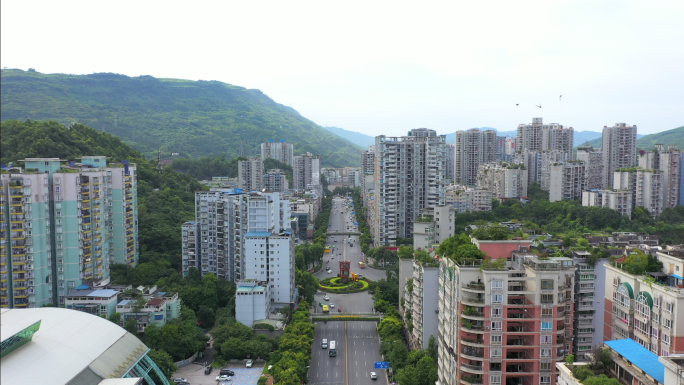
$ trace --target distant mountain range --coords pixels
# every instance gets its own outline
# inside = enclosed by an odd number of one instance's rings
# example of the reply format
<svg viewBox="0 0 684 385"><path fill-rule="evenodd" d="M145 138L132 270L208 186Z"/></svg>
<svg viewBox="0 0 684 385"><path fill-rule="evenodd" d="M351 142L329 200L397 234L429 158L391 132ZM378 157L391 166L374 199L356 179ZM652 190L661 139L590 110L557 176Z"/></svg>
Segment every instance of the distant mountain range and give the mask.
<svg viewBox="0 0 684 385"><path fill-rule="evenodd" d="M373 145L376 137L336 127L323 127L327 130L332 133L348 140L357 145L365 148L369 145ZM582 145L588 141L596 140L600 141L602 134L601 132L587 131L574 131L574 146ZM499 131L491 127L480 127L479 130L496 130L498 136L515 137L517 136L517 130L505 131ZM455 143L455 133L446 134L446 143ZM638 135L639 138L644 135Z"/></svg>
<svg viewBox="0 0 684 385"><path fill-rule="evenodd" d="M296 153L310 152L322 155L321 164L334 167L357 166L360 162L360 148L345 138L332 134L291 108L275 102L259 90L240 87L216 81L197 81L155 78L151 76L130 77L111 73L100 73L87 75L45 74L37 72L2 68L1 72L0 120L53 120L65 125L80 123L114 135L149 158L157 159L157 152L162 150L162 156L169 157L173 152L189 158L224 155L228 158L259 154L260 143L273 139L284 139L293 144Z"/></svg>

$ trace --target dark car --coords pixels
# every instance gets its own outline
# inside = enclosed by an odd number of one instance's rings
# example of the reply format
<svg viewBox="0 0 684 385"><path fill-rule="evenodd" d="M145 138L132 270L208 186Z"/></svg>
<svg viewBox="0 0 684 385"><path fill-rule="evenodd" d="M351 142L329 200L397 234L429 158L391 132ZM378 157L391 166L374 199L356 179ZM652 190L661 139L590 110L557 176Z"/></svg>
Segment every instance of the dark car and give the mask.
<svg viewBox="0 0 684 385"><path fill-rule="evenodd" d="M204 374L207 375L211 373L213 368L211 366L207 366L205 369Z"/></svg>
<svg viewBox="0 0 684 385"><path fill-rule="evenodd" d="M224 375L235 376L235 374L232 370L228 369L221 369L220 374L220 375Z"/></svg>

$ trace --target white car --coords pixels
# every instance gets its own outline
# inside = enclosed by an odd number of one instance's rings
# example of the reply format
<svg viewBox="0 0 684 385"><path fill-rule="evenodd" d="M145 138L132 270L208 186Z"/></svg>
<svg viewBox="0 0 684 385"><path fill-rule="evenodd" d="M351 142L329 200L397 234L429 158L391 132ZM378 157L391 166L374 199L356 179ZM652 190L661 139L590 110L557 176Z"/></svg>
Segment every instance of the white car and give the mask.
<svg viewBox="0 0 684 385"><path fill-rule="evenodd" d="M332 270L327 270L327 274L331 274L332 272Z"/></svg>
<svg viewBox="0 0 684 385"><path fill-rule="evenodd" d="M331 308L334 308L335 307L333 303L329 303L329 305L327 305Z"/></svg>
<svg viewBox="0 0 684 385"><path fill-rule="evenodd" d="M184 378L174 378L173 381L175 383L179 383L188 382L188 380Z"/></svg>
<svg viewBox="0 0 684 385"><path fill-rule="evenodd" d="M231 376L227 375L216 376L216 381L229 381L231 380Z"/></svg>
<svg viewBox="0 0 684 385"><path fill-rule="evenodd" d="M252 360L248 360L246 363L246 367L249 368L251 368L253 364L253 361Z"/></svg>
<svg viewBox="0 0 684 385"><path fill-rule="evenodd" d="M330 299L328 295L325 295L324 298L324 300L328 301Z"/></svg>
<svg viewBox="0 0 684 385"><path fill-rule="evenodd" d="M370 372L370 375L371 379L376 380L377 378L377 373L375 372Z"/></svg>

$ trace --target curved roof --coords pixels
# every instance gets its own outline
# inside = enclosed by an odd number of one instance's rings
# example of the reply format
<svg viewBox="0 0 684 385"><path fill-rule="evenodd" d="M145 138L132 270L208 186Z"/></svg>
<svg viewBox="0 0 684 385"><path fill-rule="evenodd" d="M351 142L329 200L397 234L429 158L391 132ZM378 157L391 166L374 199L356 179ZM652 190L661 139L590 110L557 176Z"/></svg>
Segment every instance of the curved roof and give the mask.
<svg viewBox="0 0 684 385"><path fill-rule="evenodd" d="M634 299L634 292L632 287L629 283L625 282L624 282L622 283L621 283L628 291L630 299Z"/></svg>
<svg viewBox="0 0 684 385"><path fill-rule="evenodd" d="M653 301L652 297L649 292L644 291L642 291L638 293L637 298L638 300L639 295L643 295L645 298L649 307L652 309L653 309Z"/></svg>
<svg viewBox="0 0 684 385"><path fill-rule="evenodd" d="M119 326L103 318L79 311L57 308L34 308L30 309L2 309L0 320L0 334L3 340L12 336L21 326L41 321L40 328L33 336L32 340L6 356L2 360L2 371L0 371L0 382L4 384L28 384L36 381L36 371L49 374L51 384L66 384L78 377L86 377L94 379L118 378L124 375L150 349L137 338Z"/></svg>

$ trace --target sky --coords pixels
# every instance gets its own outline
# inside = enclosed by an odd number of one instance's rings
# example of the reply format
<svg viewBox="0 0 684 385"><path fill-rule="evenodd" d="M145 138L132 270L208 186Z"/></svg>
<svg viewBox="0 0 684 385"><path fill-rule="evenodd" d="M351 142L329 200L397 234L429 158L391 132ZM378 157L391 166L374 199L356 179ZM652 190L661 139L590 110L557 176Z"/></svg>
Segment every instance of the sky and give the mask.
<svg viewBox="0 0 684 385"><path fill-rule="evenodd" d="M619 121L636 125L642 135L684 126L684 0L443 1L190 1L45 1L3 0L0 4L0 66L49 73L87 74L101 72L199 80L216 80L262 91L278 103L288 105L319 125L335 126L370 135L404 135L410 128L427 127L444 134L474 127L493 127L506 132L539 116L549 123L559 123L579 131L598 131Z"/></svg>

